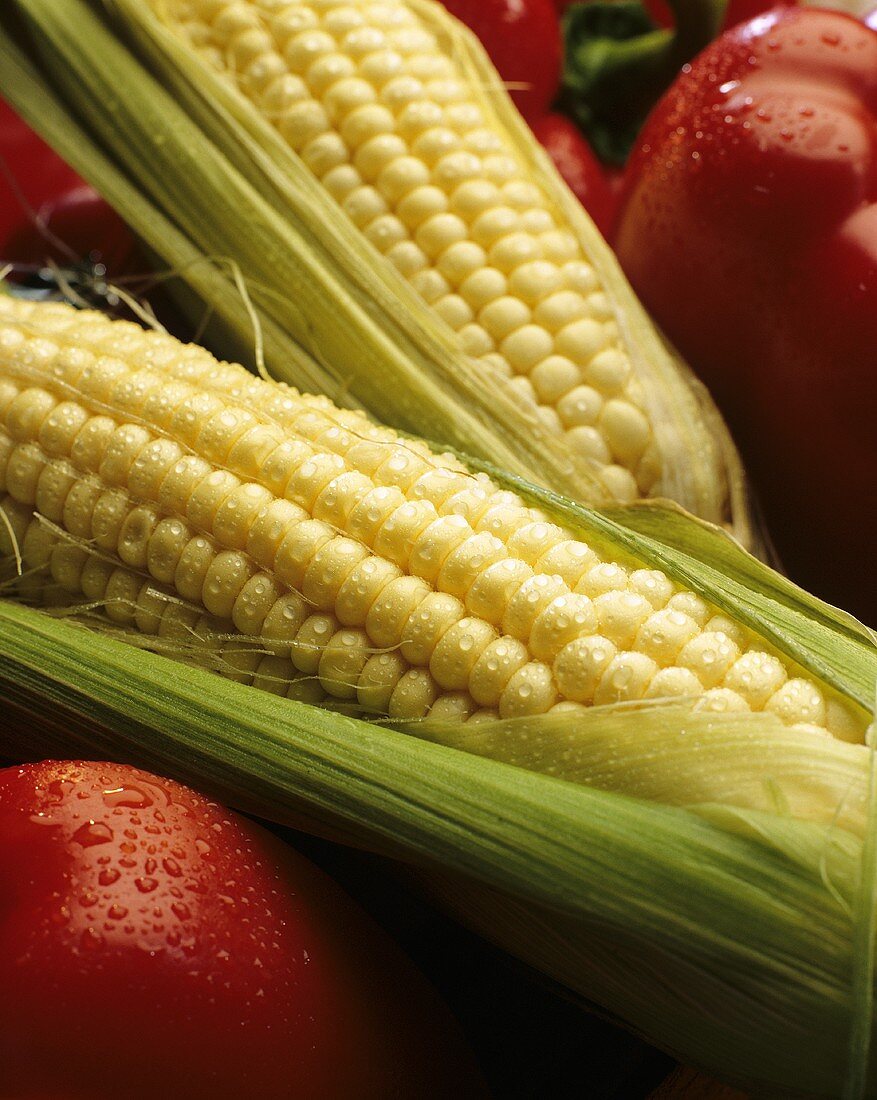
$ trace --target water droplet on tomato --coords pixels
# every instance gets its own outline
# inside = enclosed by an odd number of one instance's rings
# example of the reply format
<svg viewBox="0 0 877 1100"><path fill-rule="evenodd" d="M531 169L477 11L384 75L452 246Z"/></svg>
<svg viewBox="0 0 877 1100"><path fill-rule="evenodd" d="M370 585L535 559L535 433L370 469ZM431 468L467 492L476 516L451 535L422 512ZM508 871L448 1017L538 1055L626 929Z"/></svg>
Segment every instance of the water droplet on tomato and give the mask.
<svg viewBox="0 0 877 1100"><path fill-rule="evenodd" d="M82 932L80 939L80 944L83 949L87 951L98 949L103 945L103 937L94 927L89 927Z"/></svg>
<svg viewBox="0 0 877 1100"><path fill-rule="evenodd" d="M106 824L89 819L86 823L79 827L72 835L72 840L85 848L113 841L113 832Z"/></svg>
<svg viewBox="0 0 877 1100"><path fill-rule="evenodd" d="M50 782L46 788L52 802L57 803L61 803L74 787L75 785L72 781L56 779Z"/></svg>
<svg viewBox="0 0 877 1100"><path fill-rule="evenodd" d="M101 886L109 886L119 880L121 872L114 868L106 868L101 870L98 876L98 881Z"/></svg>
<svg viewBox="0 0 877 1100"><path fill-rule="evenodd" d="M103 792L104 801L111 808L121 807L138 808L145 808L153 804L153 799L148 793L139 787L131 786L124 786L105 790Z"/></svg>
<svg viewBox="0 0 877 1100"><path fill-rule="evenodd" d="M59 926L63 926L69 922L71 918L71 912L68 906L62 905L52 914L51 919L52 923Z"/></svg>

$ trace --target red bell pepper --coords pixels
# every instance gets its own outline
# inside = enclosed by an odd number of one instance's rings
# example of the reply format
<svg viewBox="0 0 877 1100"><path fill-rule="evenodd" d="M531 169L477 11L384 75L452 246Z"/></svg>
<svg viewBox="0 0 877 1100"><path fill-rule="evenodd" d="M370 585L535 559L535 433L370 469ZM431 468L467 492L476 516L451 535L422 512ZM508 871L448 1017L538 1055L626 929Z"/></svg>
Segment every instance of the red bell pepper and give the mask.
<svg viewBox="0 0 877 1100"><path fill-rule="evenodd" d="M556 112L548 112L533 125L535 137L548 153L562 177L585 208L604 236L608 236L614 217L620 173L600 163L590 146L575 124L565 116Z"/></svg>
<svg viewBox="0 0 877 1100"><path fill-rule="evenodd" d="M843 13L779 7L726 33L686 68L649 118L629 164L615 242L622 265L644 302L713 392L731 422L759 490L769 526L788 571L797 581L873 623L877 622L877 584L866 582L877 529L877 174L877 32Z"/></svg>
<svg viewBox="0 0 877 1100"><path fill-rule="evenodd" d="M523 116L531 125L544 114L557 94L562 60L562 43L560 30L552 0L442 0L445 7L476 34L503 80L509 84L511 97Z"/></svg>
<svg viewBox="0 0 877 1100"><path fill-rule="evenodd" d="M3 244L28 221L29 214L36 214L45 203L70 189L81 185L84 181L38 138L4 101L0 100L0 240Z"/></svg>

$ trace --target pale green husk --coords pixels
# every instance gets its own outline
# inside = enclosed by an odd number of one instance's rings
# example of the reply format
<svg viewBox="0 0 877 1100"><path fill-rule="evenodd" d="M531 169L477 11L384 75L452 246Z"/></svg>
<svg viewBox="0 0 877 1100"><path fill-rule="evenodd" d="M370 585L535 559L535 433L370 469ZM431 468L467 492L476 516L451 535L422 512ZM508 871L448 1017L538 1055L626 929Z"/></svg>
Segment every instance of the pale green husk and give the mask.
<svg viewBox="0 0 877 1100"><path fill-rule="evenodd" d="M9 721L0 748L13 756L86 755L129 759L204 787L233 805L412 863L439 901L462 920L672 1054L761 1096L877 1097L877 1075L871 1069L875 855L869 749L781 726L772 716L702 714L684 701L597 707L585 716L558 715L473 726L434 723L377 724L270 696L12 603L0 601L0 696L43 722ZM841 697L867 711L877 679L877 652L866 629L772 573L721 532L683 514L656 507L612 516L586 510L505 475L496 475L616 557L664 566L713 603L752 623L767 642L802 664Z"/></svg>
<svg viewBox="0 0 877 1100"><path fill-rule="evenodd" d="M848 1077L848 1043L854 1032L856 1073L866 1066L872 1026L869 998L854 994L854 974L864 969L869 991L868 944L855 943L856 927L870 912L858 904L862 837L837 824L800 820L784 812L701 804L684 809L643 801L536 773L243 687L8 602L0 602L0 695L34 721L0 721L2 751L25 759L54 755L121 758L187 780L246 810L392 855L422 869L439 897L467 923L674 1054L763 1095L839 1096ZM877 1095L877 1080L869 1073L867 1090L848 1095Z"/></svg>
<svg viewBox="0 0 877 1100"><path fill-rule="evenodd" d="M604 495L590 465L576 459L485 371L462 354L452 333L345 218L331 216L332 204L310 172L239 94L170 34L145 3L114 0L92 5L82 0L14 0L0 14L0 90L51 143L106 195L149 244L233 330L237 357L252 360L252 320L227 265L240 271L260 321L268 328L264 358L273 374L304 389L323 391L342 403L357 402L397 428L437 439L583 501L599 501ZM436 3L412 0L420 16L434 29L469 74L485 111L502 127L581 240L609 292L623 338L642 380L663 456L667 493L689 510L715 522L730 522L741 541L757 548L739 459L713 402L662 339L629 288L612 253L521 121L477 41ZM18 8L27 33L16 36ZM208 273L208 260L223 261Z"/></svg>

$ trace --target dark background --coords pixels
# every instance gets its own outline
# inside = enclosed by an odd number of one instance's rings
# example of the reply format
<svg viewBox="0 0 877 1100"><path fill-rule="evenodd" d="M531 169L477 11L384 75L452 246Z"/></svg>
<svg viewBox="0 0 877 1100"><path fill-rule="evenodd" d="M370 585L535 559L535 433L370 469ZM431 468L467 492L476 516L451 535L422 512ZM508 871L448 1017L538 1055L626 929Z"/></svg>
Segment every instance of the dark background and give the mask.
<svg viewBox="0 0 877 1100"><path fill-rule="evenodd" d="M574 1097L584 1100L643 1100L674 1070L673 1060L626 1032L594 1016L566 998L558 986L450 920L417 895L383 859L341 848L287 829L272 827L279 835L330 873L399 943L440 992L460 1022L495 1100L565 1100Z"/></svg>

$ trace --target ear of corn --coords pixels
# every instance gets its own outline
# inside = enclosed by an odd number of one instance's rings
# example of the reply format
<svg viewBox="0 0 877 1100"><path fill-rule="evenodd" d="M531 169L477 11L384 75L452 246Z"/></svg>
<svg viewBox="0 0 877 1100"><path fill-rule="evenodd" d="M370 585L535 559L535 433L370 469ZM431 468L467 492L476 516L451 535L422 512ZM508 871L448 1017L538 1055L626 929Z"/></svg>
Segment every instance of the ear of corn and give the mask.
<svg viewBox="0 0 877 1100"><path fill-rule="evenodd" d="M693 591L680 590L665 574L609 558L484 476L473 476L459 461L371 424L361 414L255 379L240 367L218 363L199 348L100 315L6 299L0 304L0 480L19 528L32 510L115 562L145 575L287 656L297 673L317 676L327 693L369 706L377 691L390 718L425 718L445 692L456 693L460 716L509 718L646 698L690 697L709 710L768 711L786 724L861 740L865 722ZM17 534L26 566L47 565L44 528L32 520Z"/></svg>
<svg viewBox="0 0 877 1100"><path fill-rule="evenodd" d="M162 213L183 226L202 255L232 257L240 266L259 314L311 351L331 383L320 387L337 398L349 394L398 427L426 434L581 499L627 499L645 493L671 496L713 522L731 521L741 539L752 539L738 463L713 406L664 345L626 286L607 247L563 187L516 114L476 43L435 4L338 6L214 4L189 45L173 5L160 5L157 16L144 4L114 4L186 111L180 109L86 6L35 3L22 6L46 65L99 146L108 149ZM328 21L314 41L336 43L320 64L338 79L321 84L316 75L291 109L294 117L338 117L300 149L292 116L279 119L245 97L251 85L238 72L242 49L269 49L248 62L267 73L298 44L307 53L312 20ZM348 117L361 112L386 128L362 139L395 155L373 180ZM412 155L424 124L444 111L448 116L438 130L461 147L436 160L428 150ZM393 79L399 55L402 84L417 103L352 103L345 93L376 97ZM311 364L279 361L269 348L269 366L297 385L312 385ZM4 90L38 127L45 105L9 83ZM62 150L100 185L106 165L71 146ZM338 207L326 179L359 173L363 179ZM450 168L481 159L485 177L457 179ZM230 73L217 72L210 59L237 58ZM210 46L214 32L239 44L218 50ZM425 301L446 284L435 312ZM345 19L360 22L361 35L341 26ZM282 87L303 77L277 72ZM207 33L207 60L195 48ZM366 19L390 20L385 28L368 26ZM161 252L154 222L148 239ZM244 237L232 229L236 221L249 227ZM336 163L345 148L351 163ZM358 76L343 76L354 62Z"/></svg>
<svg viewBox="0 0 877 1100"><path fill-rule="evenodd" d="M103 629L95 630L0 600L0 697L57 727L0 728L4 753L86 752L127 757L210 788L236 805L433 868L430 886L469 923L674 1053L746 1086L832 1098L865 1070L870 1033L872 888L869 753L863 742L877 661L866 631L782 581L715 530L674 512L592 513L502 473L493 478L326 401L263 382L193 346L91 313L0 298L0 542L9 583ZM321 695L360 718L300 702ZM117 641L133 629L158 655ZM362 720L385 714L400 730Z"/></svg>

